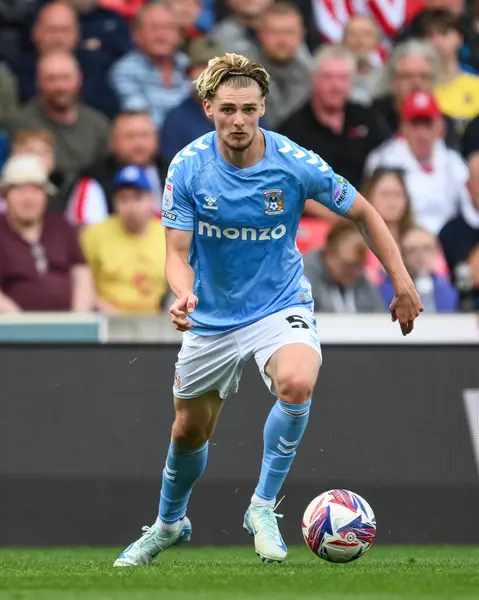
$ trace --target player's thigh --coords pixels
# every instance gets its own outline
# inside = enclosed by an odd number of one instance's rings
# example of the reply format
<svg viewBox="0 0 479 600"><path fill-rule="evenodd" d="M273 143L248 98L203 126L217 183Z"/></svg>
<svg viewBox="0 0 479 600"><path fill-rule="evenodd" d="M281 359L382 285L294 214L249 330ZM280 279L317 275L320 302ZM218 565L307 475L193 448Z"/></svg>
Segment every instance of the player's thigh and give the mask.
<svg viewBox="0 0 479 600"><path fill-rule="evenodd" d="M174 398L175 418L172 434L175 443L188 447L197 447L209 440L215 429L224 402L216 390L207 393L197 398L191 399Z"/></svg>
<svg viewBox="0 0 479 600"><path fill-rule="evenodd" d="M321 361L321 356L316 349L303 342L292 342L278 348L270 358L265 366L265 372L272 381L276 392L283 400L295 402L303 402L311 396L318 377Z"/></svg>
<svg viewBox="0 0 479 600"><path fill-rule="evenodd" d="M210 392L217 392L222 399L226 398L229 393L233 393L237 391L243 367L243 362L239 354L238 346L232 333L228 333L212 336L199 336L187 331L183 337L183 341L175 367L175 378L173 388L173 393L176 398L186 400L193 400L204 396Z"/></svg>
<svg viewBox="0 0 479 600"><path fill-rule="evenodd" d="M305 393L312 391L317 380L319 369L322 363L322 356L315 317L308 309L301 307L293 307L274 314L261 321L257 324L257 346L255 352L255 358L264 380L272 393L281 396L285 396L284 390L294 388ZM301 401L302 394L298 393L295 400L291 399L291 394L284 398L286 401Z"/></svg>

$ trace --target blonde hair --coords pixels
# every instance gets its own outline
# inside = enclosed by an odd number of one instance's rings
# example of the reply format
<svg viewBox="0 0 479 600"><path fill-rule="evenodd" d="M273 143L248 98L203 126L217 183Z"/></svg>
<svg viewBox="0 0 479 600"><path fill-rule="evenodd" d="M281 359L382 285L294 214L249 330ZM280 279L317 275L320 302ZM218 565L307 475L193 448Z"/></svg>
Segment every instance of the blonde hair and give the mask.
<svg viewBox="0 0 479 600"><path fill-rule="evenodd" d="M54 147L54 137L52 133L48 130L44 129L25 129L19 131L14 137L12 142L12 146L14 149L22 146L28 142L33 139L41 141L47 145L52 148Z"/></svg>
<svg viewBox="0 0 479 600"><path fill-rule="evenodd" d="M260 87L262 97L266 97L269 92L269 84L270 76L264 67L259 63L237 54L232 53L228 53L223 56L214 58L209 61L207 67L201 74L196 82L196 88L199 95L203 100L209 99L210 100L214 97L220 85L224 84L237 89L247 87L251 87L253 81Z"/></svg>

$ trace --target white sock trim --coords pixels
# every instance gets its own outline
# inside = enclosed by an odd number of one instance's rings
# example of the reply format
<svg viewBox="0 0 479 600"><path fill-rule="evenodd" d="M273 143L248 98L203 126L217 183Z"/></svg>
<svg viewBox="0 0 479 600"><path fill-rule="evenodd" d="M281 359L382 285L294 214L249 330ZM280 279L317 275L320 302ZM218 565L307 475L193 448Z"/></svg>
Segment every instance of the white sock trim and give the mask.
<svg viewBox="0 0 479 600"><path fill-rule="evenodd" d="M177 531L180 525L180 520L170 523L161 521L159 517L157 517L155 524L155 525L159 531L166 533L173 533Z"/></svg>
<svg viewBox="0 0 479 600"><path fill-rule="evenodd" d="M254 506L269 506L273 507L275 506L276 498L275 498L271 500L265 500L259 497L254 493L251 499L251 505Z"/></svg>

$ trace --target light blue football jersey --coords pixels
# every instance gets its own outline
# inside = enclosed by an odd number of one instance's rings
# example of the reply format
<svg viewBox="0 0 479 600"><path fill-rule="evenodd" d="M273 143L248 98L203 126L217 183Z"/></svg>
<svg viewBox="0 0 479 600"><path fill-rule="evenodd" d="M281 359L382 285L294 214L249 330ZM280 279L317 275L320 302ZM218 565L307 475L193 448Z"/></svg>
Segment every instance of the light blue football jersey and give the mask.
<svg viewBox="0 0 479 600"><path fill-rule="evenodd" d="M195 273L194 292L200 301L191 317L194 325L192 332L201 335L213 335L246 326L280 310L294 306L313 307L310 284L304 275L302 256L296 245L296 235L306 199L312 198L339 215L347 213L356 195L356 190L348 181L335 173L318 155L299 146L284 136L262 129L266 144L264 158L252 167L238 168L226 162L219 152L216 133L211 132L190 144L172 160L165 186L162 209L163 223L166 227L194 232L189 261Z"/></svg>

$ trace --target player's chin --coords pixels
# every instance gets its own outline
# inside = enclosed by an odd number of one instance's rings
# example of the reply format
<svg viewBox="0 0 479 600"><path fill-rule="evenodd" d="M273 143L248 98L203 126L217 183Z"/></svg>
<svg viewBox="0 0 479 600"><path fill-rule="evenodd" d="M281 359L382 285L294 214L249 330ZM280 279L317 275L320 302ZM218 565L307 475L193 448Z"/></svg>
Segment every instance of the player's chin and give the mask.
<svg viewBox="0 0 479 600"><path fill-rule="evenodd" d="M245 134L240 135L236 134L231 134L229 138L228 146L232 149L237 151L241 151L246 150L250 146L252 142L252 138Z"/></svg>

